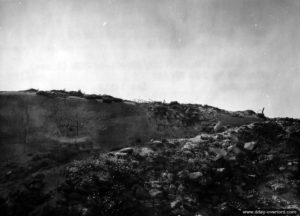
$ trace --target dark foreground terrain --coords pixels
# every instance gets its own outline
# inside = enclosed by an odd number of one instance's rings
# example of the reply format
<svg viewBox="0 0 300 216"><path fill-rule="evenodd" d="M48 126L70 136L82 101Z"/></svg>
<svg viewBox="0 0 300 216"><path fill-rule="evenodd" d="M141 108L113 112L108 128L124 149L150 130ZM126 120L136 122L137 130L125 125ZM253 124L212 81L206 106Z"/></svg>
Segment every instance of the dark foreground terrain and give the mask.
<svg viewBox="0 0 300 216"><path fill-rule="evenodd" d="M285 118L270 119L251 111L231 112L208 106L188 104L150 102L152 103L136 103L107 96L79 94L81 92L67 92L63 91L43 92L31 91L27 92L4 92L0 94L0 145L1 152L0 169L0 215L64 216L73 215L91 216L112 215L177 215L211 216L226 215L242 215L244 210L273 209L289 211L294 216L300 208L299 185L300 120Z"/></svg>

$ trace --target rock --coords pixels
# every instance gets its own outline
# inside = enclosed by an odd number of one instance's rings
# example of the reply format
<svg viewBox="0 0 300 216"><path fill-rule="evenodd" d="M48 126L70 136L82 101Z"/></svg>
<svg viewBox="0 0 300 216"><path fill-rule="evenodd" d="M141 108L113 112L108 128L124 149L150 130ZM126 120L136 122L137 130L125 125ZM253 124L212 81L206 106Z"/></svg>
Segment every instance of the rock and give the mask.
<svg viewBox="0 0 300 216"><path fill-rule="evenodd" d="M200 135L197 136L193 138L188 139L192 142L199 142L203 141L202 138L202 136Z"/></svg>
<svg viewBox="0 0 300 216"><path fill-rule="evenodd" d="M94 176L97 180L98 181L102 183L110 181L111 177L110 173L108 172L103 171L101 172L97 172Z"/></svg>
<svg viewBox="0 0 300 216"><path fill-rule="evenodd" d="M180 184L177 189L177 190L179 193L183 193L185 189L185 187L181 184Z"/></svg>
<svg viewBox="0 0 300 216"><path fill-rule="evenodd" d="M168 181L168 182L172 182L174 179L174 174L165 172L163 174L162 172L162 177Z"/></svg>
<svg viewBox="0 0 300 216"><path fill-rule="evenodd" d="M141 148L138 154L139 155L142 157L146 157L151 155L155 152L153 150L147 147L142 147L144 148Z"/></svg>
<svg viewBox="0 0 300 216"><path fill-rule="evenodd" d="M236 160L236 156L232 156L227 159L230 161L235 161Z"/></svg>
<svg viewBox="0 0 300 216"><path fill-rule="evenodd" d="M78 172L80 170L76 167L72 167L68 169L69 172L74 173Z"/></svg>
<svg viewBox="0 0 300 216"><path fill-rule="evenodd" d="M155 148L159 148L164 146L162 145L164 145L162 141L153 141L149 144L152 144L150 145L154 147Z"/></svg>
<svg viewBox="0 0 300 216"><path fill-rule="evenodd" d="M177 174L177 175L179 179L183 179L187 177L189 174L190 173L186 170L181 170L183 171L179 171Z"/></svg>
<svg viewBox="0 0 300 216"><path fill-rule="evenodd" d="M227 150L234 153L235 154L239 154L241 151L239 148L234 145L232 145L228 147Z"/></svg>
<svg viewBox="0 0 300 216"><path fill-rule="evenodd" d="M203 174L202 173L198 171L199 172L194 172L189 174L189 178L192 180L196 180L203 176Z"/></svg>
<svg viewBox="0 0 300 216"><path fill-rule="evenodd" d="M224 168L218 168L217 171L218 172L220 173L224 171L226 169Z"/></svg>
<svg viewBox="0 0 300 216"><path fill-rule="evenodd" d="M253 150L257 143L258 142L253 141L252 142L248 142L244 144L244 149L251 151Z"/></svg>
<svg viewBox="0 0 300 216"><path fill-rule="evenodd" d="M238 147L234 147L236 148L233 148L233 152L236 154L242 153L241 152L241 151Z"/></svg>
<svg viewBox="0 0 300 216"><path fill-rule="evenodd" d="M126 158L124 157L128 156L128 154L124 152L116 152L115 155L116 156L119 158Z"/></svg>
<svg viewBox="0 0 300 216"><path fill-rule="evenodd" d="M151 188L157 188L157 189L162 187L161 182L159 181L150 181L149 184Z"/></svg>
<svg viewBox="0 0 300 216"><path fill-rule="evenodd" d="M134 167L137 167L140 163L140 162L136 160L132 160L132 162L131 162Z"/></svg>
<svg viewBox="0 0 300 216"><path fill-rule="evenodd" d="M84 216L89 215L89 209L87 208L82 208L81 210L80 208L81 215Z"/></svg>
<svg viewBox="0 0 300 216"><path fill-rule="evenodd" d="M151 189L149 192L150 196L153 198L161 197L163 194L163 192L157 189Z"/></svg>
<svg viewBox="0 0 300 216"><path fill-rule="evenodd" d="M272 190L280 194L287 192L288 188L286 185L286 184L278 182L271 184L270 186Z"/></svg>
<svg viewBox="0 0 300 216"><path fill-rule="evenodd" d="M129 147L125 148L122 149L118 151L120 152L130 154L132 154L134 150L133 148Z"/></svg>
<svg viewBox="0 0 300 216"><path fill-rule="evenodd" d="M215 128L213 128L215 133L219 132L223 129L223 125L221 121L218 121L216 125L213 127Z"/></svg>
<svg viewBox="0 0 300 216"><path fill-rule="evenodd" d="M7 177L11 175L12 173L12 171L10 169L6 174Z"/></svg>
<svg viewBox="0 0 300 216"><path fill-rule="evenodd" d="M170 203L170 207L173 209L178 207L180 205L181 201L180 199L177 199L175 200Z"/></svg>
<svg viewBox="0 0 300 216"><path fill-rule="evenodd" d="M184 203L184 207L187 208L187 209L192 211L196 209L195 206L196 208L197 203L196 198L192 196L188 195L183 198Z"/></svg>
<svg viewBox="0 0 300 216"><path fill-rule="evenodd" d="M214 153L216 154L215 160L217 160L223 158L227 155L227 153L224 149L220 148L216 148L210 147L209 150Z"/></svg>
<svg viewBox="0 0 300 216"><path fill-rule="evenodd" d="M192 150L198 145L196 144L191 142L187 142L182 148L181 150Z"/></svg>

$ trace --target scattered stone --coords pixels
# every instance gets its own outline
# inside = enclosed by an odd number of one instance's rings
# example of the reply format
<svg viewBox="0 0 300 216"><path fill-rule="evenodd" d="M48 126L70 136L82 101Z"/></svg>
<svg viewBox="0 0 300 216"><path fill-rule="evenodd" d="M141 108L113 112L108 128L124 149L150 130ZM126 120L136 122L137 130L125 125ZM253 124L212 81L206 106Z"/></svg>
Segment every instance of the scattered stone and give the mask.
<svg viewBox="0 0 300 216"><path fill-rule="evenodd" d="M189 140L194 143L199 143L203 141L202 139L202 135L199 135L193 138L190 138Z"/></svg>
<svg viewBox="0 0 300 216"><path fill-rule="evenodd" d="M199 172L194 172L189 174L189 178L192 180L196 180L203 176L203 174L202 173L198 171Z"/></svg>
<svg viewBox="0 0 300 216"><path fill-rule="evenodd" d="M232 156L227 159L230 161L235 161L236 160L236 156Z"/></svg>
<svg viewBox="0 0 300 216"><path fill-rule="evenodd" d="M191 195L186 195L188 196L184 196L183 201L184 201L183 203L185 208L188 208L186 209L191 210L196 209L197 201L195 197Z"/></svg>
<svg viewBox="0 0 300 216"><path fill-rule="evenodd" d="M177 189L177 190L179 193L183 193L185 189L185 187L181 184L180 184Z"/></svg>
<svg viewBox="0 0 300 216"><path fill-rule="evenodd" d="M163 174L162 172L162 177L168 181L169 183L173 181L174 179L174 174L165 172Z"/></svg>
<svg viewBox="0 0 300 216"><path fill-rule="evenodd" d="M224 168L219 168L218 167L217 172L221 172L220 173L224 171L226 169Z"/></svg>
<svg viewBox="0 0 300 216"><path fill-rule="evenodd" d="M180 199L177 199L175 200L170 203L170 207L173 209L178 207L180 205L181 201Z"/></svg>
<svg viewBox="0 0 300 216"><path fill-rule="evenodd" d="M133 148L129 147L125 148L122 149L118 151L120 152L130 154L132 154L134 150Z"/></svg>
<svg viewBox="0 0 300 216"><path fill-rule="evenodd" d="M151 189L149 192L150 196L153 198L161 197L163 194L163 192L157 189Z"/></svg>
<svg viewBox="0 0 300 216"><path fill-rule="evenodd" d="M285 168L287 167L281 166L277 169L279 169L279 171L283 171L287 169Z"/></svg>
<svg viewBox="0 0 300 216"><path fill-rule="evenodd" d="M164 145L165 144L161 141L157 141L159 140L155 141L151 141L150 143L151 147L155 148L153 149L158 149L163 147Z"/></svg>
<svg viewBox="0 0 300 216"><path fill-rule="evenodd" d="M153 150L147 147L142 147L139 152L138 154L143 157L146 157L151 155L155 152Z"/></svg>
<svg viewBox="0 0 300 216"><path fill-rule="evenodd" d="M68 171L72 173L75 173L79 171L80 170L76 167L71 167L71 169L70 167Z"/></svg>
<svg viewBox="0 0 300 216"><path fill-rule="evenodd" d="M239 154L241 151L239 148L234 145L231 145L227 148L228 152L233 152L235 154Z"/></svg>
<svg viewBox="0 0 300 216"><path fill-rule="evenodd" d="M179 171L177 174L178 178L181 179L185 179L189 174L190 173L186 170L181 170L183 171Z"/></svg>
<svg viewBox="0 0 300 216"><path fill-rule="evenodd" d="M227 153L224 149L220 148L216 148L213 147L209 148L210 151L216 154L215 160L218 160L225 157L227 154Z"/></svg>
<svg viewBox="0 0 300 216"><path fill-rule="evenodd" d="M244 149L251 151L253 150L257 143L254 141L250 142L248 142L244 144Z"/></svg>
<svg viewBox="0 0 300 216"><path fill-rule="evenodd" d="M281 194L286 192L288 188L284 183L275 183L271 185L272 190L273 190L278 193Z"/></svg>
<svg viewBox="0 0 300 216"><path fill-rule="evenodd" d="M293 196L299 182L293 177L296 173L291 171L293 167L297 168L297 164L289 161L296 161L295 149L286 145L287 138L284 133L272 135L271 130L267 129L268 137L264 137L264 122L257 124L227 129L224 133L212 134L211 125L207 134L200 135L192 139L187 138L170 140L154 141L147 143L152 148L138 146L125 148L109 153L104 153L82 160L76 161L67 166L66 171L62 177L62 182L59 187L52 186L50 196L44 201L33 203L29 201L32 196L36 200L40 199L39 195L50 188L44 186L45 182L51 182L53 178L48 170L35 170L33 176L26 168L24 191L18 191L15 196L9 195L9 200L0 201L0 211L3 203L11 203L15 206L10 209L17 208L19 204L27 203L30 211L23 214L28 216L31 211L30 206L43 206L49 203L58 204L60 209L50 209L51 214L66 215L80 215L93 216L95 212L102 212L106 215L132 215L135 210L139 211L134 215L204 215L238 215L233 212L234 209L246 209L252 206L283 206L283 198L277 196L276 203L270 199L271 195L290 192ZM268 190L262 187L268 193L269 201L263 201L265 194L259 191L266 181L271 182ZM249 140L259 140L260 149L253 154L245 154L244 150L251 151L256 148L256 142L244 143ZM160 114L164 116L176 115L162 109ZM6 167L4 173L12 170L15 178L16 168ZM233 205L237 198L242 205ZM182 112L191 113L187 106ZM277 169L286 172L278 174ZM273 180L281 178L278 182ZM46 174L47 178L42 174Z"/></svg>
<svg viewBox="0 0 300 216"><path fill-rule="evenodd" d="M126 158L128 155L128 153L122 152L116 152L115 155L116 156L119 158Z"/></svg>
<svg viewBox="0 0 300 216"><path fill-rule="evenodd" d="M192 150L198 145L196 144L191 142L187 142L182 148L182 150Z"/></svg>
<svg viewBox="0 0 300 216"><path fill-rule="evenodd" d="M151 188L157 188L157 189L162 187L161 182L159 181L150 181L149 184Z"/></svg>
<svg viewBox="0 0 300 216"><path fill-rule="evenodd" d="M215 133L216 133L220 132L223 128L223 125L221 121L218 121L216 125L213 127L215 128L213 128Z"/></svg>

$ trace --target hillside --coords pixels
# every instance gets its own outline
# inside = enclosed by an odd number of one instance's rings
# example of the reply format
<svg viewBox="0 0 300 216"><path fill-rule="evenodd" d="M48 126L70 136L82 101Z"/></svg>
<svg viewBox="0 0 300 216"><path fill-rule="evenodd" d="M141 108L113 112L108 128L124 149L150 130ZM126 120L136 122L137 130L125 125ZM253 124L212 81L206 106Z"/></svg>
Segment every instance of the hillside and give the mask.
<svg viewBox="0 0 300 216"><path fill-rule="evenodd" d="M48 92L25 91L21 92L0 92L0 195L0 208L2 215L172 215L241 215L243 210L264 209L292 209L289 215L295 215L300 208L299 190L299 174L300 120L284 118L273 119L267 118L250 110L236 112L232 112L205 105L153 102L139 103L120 99L105 95L85 95L78 92L53 91Z"/></svg>
<svg viewBox="0 0 300 216"><path fill-rule="evenodd" d="M76 151L80 150L107 151L113 149L132 145L155 138L162 138L189 137L197 135L201 131L209 132L217 121L221 120L224 126L235 126L258 121L260 120L256 114L252 112L235 112L231 113L213 107L188 104L180 104L176 103L166 104L157 102L149 103L137 103L114 98L110 96L92 95L84 95L78 92L52 91L48 92L31 90L33 91L13 92L4 92L0 93L0 157L2 161L12 157L19 159L28 154L47 151L70 150Z"/></svg>

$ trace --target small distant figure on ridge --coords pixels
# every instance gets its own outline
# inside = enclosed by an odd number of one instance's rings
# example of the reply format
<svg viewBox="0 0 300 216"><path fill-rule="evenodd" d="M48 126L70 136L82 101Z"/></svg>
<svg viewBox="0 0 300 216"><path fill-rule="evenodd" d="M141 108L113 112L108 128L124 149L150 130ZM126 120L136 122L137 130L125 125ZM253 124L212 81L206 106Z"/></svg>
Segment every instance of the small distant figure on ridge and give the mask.
<svg viewBox="0 0 300 216"><path fill-rule="evenodd" d="M264 106L262 110L261 113L256 114L261 118L266 119L265 115L264 114L265 107Z"/></svg>

